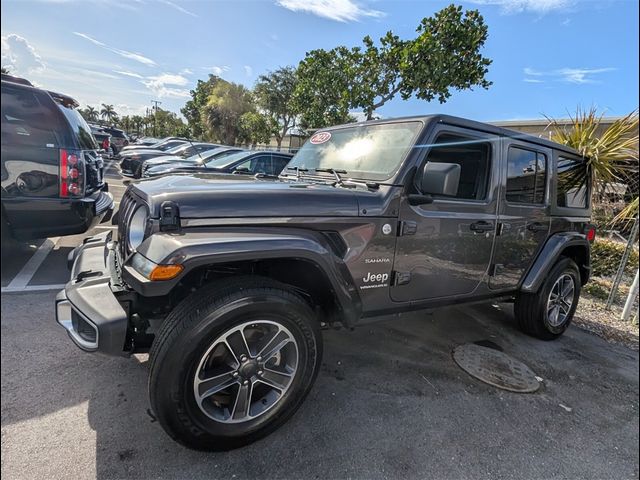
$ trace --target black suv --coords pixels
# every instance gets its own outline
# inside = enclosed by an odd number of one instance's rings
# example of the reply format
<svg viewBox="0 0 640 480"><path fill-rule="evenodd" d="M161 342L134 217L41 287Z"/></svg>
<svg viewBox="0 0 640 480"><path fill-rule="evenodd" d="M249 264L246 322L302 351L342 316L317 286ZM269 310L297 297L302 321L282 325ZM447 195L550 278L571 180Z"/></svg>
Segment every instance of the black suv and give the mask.
<svg viewBox="0 0 640 480"><path fill-rule="evenodd" d="M83 233L113 211L113 200L103 179L103 159L98 153L98 146L89 127L76 109L79 104L69 96L39 89L3 76L1 85L2 143L1 149L2 189L2 229L3 239L10 236L22 239Z"/></svg>
<svg viewBox="0 0 640 480"><path fill-rule="evenodd" d="M266 435L289 419L309 391L322 363L321 325L355 326L363 318L385 318L405 312L485 299L514 300L516 321L527 334L546 340L558 338L569 326L590 271L590 244L596 232L590 224L590 175L587 161L570 148L489 125L448 116L435 115L346 125L316 132L291 161L280 181L229 181L208 176L164 176L130 185L122 201L117 236L110 233L89 239L70 256L71 280L57 298L57 320L81 349L119 356L150 349L150 401L161 426L177 441L197 449L231 449Z"/></svg>

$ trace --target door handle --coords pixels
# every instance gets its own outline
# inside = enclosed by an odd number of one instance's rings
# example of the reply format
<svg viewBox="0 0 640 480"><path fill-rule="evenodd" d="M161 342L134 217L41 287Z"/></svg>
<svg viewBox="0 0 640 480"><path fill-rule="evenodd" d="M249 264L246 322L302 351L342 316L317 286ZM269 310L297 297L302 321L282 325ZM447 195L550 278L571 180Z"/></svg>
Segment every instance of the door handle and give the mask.
<svg viewBox="0 0 640 480"><path fill-rule="evenodd" d="M495 228L493 224L489 222L485 221L481 221L470 224L470 229L475 232L482 232L491 231Z"/></svg>
<svg viewBox="0 0 640 480"><path fill-rule="evenodd" d="M538 222L534 222L527 225L527 229L530 231L534 232L545 231L548 229L548 226L542 223Z"/></svg>

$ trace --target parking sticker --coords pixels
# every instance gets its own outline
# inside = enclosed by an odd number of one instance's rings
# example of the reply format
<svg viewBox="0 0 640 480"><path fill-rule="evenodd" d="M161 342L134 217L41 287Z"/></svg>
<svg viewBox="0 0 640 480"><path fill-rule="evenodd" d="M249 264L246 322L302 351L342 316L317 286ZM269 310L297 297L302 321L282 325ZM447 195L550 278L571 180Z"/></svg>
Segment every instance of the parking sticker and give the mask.
<svg viewBox="0 0 640 480"><path fill-rule="evenodd" d="M331 137L331 133L329 132L318 132L311 137L310 142L317 145L322 144L328 141Z"/></svg>

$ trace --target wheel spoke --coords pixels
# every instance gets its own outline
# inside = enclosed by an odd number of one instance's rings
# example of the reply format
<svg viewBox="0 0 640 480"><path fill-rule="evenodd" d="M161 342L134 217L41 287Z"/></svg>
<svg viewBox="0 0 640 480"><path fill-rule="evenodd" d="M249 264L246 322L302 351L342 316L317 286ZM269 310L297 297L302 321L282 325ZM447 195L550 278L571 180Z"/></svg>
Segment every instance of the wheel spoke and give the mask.
<svg viewBox="0 0 640 480"><path fill-rule="evenodd" d="M565 315L568 314L571 308L571 304L563 299L560 302L558 305L559 307Z"/></svg>
<svg viewBox="0 0 640 480"><path fill-rule="evenodd" d="M290 342L291 342L291 338L283 331L279 331L269 342L261 351L258 355L262 357L264 363L267 361L281 350L285 346Z"/></svg>
<svg viewBox="0 0 640 480"><path fill-rule="evenodd" d="M559 313L560 309L558 305L554 305L548 315L549 321L552 325L557 325Z"/></svg>
<svg viewBox="0 0 640 480"><path fill-rule="evenodd" d="M236 383L236 379L232 377L232 372L226 372L226 373L213 376L199 381L197 388L200 401L214 394L227 388Z"/></svg>
<svg viewBox="0 0 640 480"><path fill-rule="evenodd" d="M284 391L287 387L291 379L291 375L284 372L280 372L265 368L259 380L271 387L281 391Z"/></svg>
<svg viewBox="0 0 640 480"><path fill-rule="evenodd" d="M245 338L242 330L238 330L229 335L226 339L225 342L227 346L236 360L239 365L243 356L249 357L250 355L249 349Z"/></svg>
<svg viewBox="0 0 640 480"><path fill-rule="evenodd" d="M567 278L564 283L561 294L562 298L568 298L566 297L573 294L573 289L574 289L572 280L569 278Z"/></svg>
<svg viewBox="0 0 640 480"><path fill-rule="evenodd" d="M250 411L252 392L253 388L253 384L250 383L246 385L240 385L236 397L233 409L231 413L231 418L235 420L239 420L244 418L248 416Z"/></svg>

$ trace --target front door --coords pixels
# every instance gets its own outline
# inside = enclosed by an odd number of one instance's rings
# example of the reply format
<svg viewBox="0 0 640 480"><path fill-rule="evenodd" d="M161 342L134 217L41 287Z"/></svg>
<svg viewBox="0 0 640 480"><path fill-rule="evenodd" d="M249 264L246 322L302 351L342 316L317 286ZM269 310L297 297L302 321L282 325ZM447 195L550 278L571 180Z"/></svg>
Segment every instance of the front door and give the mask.
<svg viewBox="0 0 640 480"><path fill-rule="evenodd" d="M495 290L516 288L546 240L550 229L548 171L552 152L548 149L509 138L504 138L505 166L501 182L499 221L494 257L489 284Z"/></svg>
<svg viewBox="0 0 640 480"><path fill-rule="evenodd" d="M434 203L412 207L404 198L400 208L400 229L396 249L391 297L396 302L418 301L471 294L486 277L490 264L496 226L497 192L494 186L498 184L499 174L497 166L500 159L500 137L457 127L441 126L433 134L423 162L417 171L421 172L425 161L460 164L460 181L456 195L449 197L435 197Z"/></svg>

